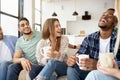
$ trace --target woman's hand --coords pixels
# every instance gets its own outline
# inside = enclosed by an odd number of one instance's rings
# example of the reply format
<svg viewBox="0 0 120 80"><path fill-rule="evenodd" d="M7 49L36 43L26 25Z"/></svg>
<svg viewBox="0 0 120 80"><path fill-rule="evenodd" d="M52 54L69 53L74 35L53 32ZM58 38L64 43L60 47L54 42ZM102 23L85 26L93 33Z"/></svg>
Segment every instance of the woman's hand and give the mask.
<svg viewBox="0 0 120 80"><path fill-rule="evenodd" d="M55 58L59 58L61 55L61 53L57 51L53 51L53 53L55 56Z"/></svg>
<svg viewBox="0 0 120 80"><path fill-rule="evenodd" d="M48 51L48 56L50 59L55 58L59 58L61 54L59 53L61 52L55 51Z"/></svg>
<svg viewBox="0 0 120 80"><path fill-rule="evenodd" d="M120 76L120 70L119 72L118 66L115 60L114 59L113 64L114 65L111 69L111 67L104 67L100 65L100 61L98 61L97 65L97 69L103 73L108 75L116 77L120 79L119 74Z"/></svg>

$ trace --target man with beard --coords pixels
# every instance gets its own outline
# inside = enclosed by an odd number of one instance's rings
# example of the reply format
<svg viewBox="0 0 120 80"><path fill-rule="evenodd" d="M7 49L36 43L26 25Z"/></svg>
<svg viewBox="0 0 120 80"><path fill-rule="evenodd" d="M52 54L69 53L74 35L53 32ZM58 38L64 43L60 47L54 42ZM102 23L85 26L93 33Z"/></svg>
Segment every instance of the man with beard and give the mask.
<svg viewBox="0 0 120 80"><path fill-rule="evenodd" d="M18 30L24 35L20 37L17 41L14 55L13 60L13 64L11 64L8 66L8 70L6 76L7 74L6 79L7 80L18 80L18 76L21 70L25 70L29 72L29 77L30 75L31 80L33 80L40 71L43 68L37 64L37 61L35 56L37 43L38 43L41 37L39 32L37 31L31 31L30 25L28 19L26 18L21 18L19 21L18 26Z"/></svg>
<svg viewBox="0 0 120 80"><path fill-rule="evenodd" d="M67 64L68 64L67 75L67 80L84 80L87 75L91 70L95 70L96 69L96 65L98 60L99 53L105 53L114 52L114 49L116 38L117 33L116 32L114 29L117 24L117 19L115 15L114 16L114 11L110 10L106 10L108 11L104 12L99 21L98 25L100 29L100 30L89 35L84 39L82 43L80 48L74 56L70 56L68 59ZM76 63L77 59L76 55L77 56L82 54L88 54L89 56L89 58L85 58L80 60L79 63L79 67ZM118 64L119 68L120 66L120 54L118 54L116 56L116 60ZM118 52L119 53L120 53L120 46ZM84 67L82 69L78 68L80 67Z"/></svg>

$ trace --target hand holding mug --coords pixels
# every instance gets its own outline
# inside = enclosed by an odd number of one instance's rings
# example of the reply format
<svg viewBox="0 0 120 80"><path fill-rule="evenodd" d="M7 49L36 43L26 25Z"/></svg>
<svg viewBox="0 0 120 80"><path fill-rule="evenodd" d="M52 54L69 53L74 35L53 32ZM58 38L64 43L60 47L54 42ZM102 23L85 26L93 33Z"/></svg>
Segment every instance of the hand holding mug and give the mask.
<svg viewBox="0 0 120 80"><path fill-rule="evenodd" d="M107 75L113 76L119 78L120 80L120 75L119 77L120 71L117 64L115 60L113 60L113 67L109 67L101 66L100 61L98 61L97 65L97 69L103 73ZM117 76L117 74L118 74L118 75Z"/></svg>
<svg viewBox="0 0 120 80"><path fill-rule="evenodd" d="M52 59L55 58L59 58L60 56L60 52L56 51L49 51L48 53L48 57Z"/></svg>
<svg viewBox="0 0 120 80"><path fill-rule="evenodd" d="M48 54L51 52L51 47L50 46L46 46L42 48L42 51L41 55L46 58L49 58Z"/></svg>
<svg viewBox="0 0 120 80"><path fill-rule="evenodd" d="M70 66L74 66L76 63L77 58L74 56L69 56L67 60L67 65Z"/></svg>
<svg viewBox="0 0 120 80"><path fill-rule="evenodd" d="M86 64L87 66L86 62L89 57L90 56L85 54L81 54L76 56L78 58L76 62L80 69L82 70L86 70Z"/></svg>
<svg viewBox="0 0 120 80"><path fill-rule="evenodd" d="M111 67L112 68L113 67L113 63L114 57L113 53L100 53L99 55L99 59L101 66L107 67Z"/></svg>

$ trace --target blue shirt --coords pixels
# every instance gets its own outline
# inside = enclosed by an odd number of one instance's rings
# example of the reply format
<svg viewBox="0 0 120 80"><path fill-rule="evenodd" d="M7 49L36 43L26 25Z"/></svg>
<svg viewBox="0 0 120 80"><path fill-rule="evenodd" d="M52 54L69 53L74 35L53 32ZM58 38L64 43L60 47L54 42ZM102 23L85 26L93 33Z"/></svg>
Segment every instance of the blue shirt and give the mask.
<svg viewBox="0 0 120 80"><path fill-rule="evenodd" d="M87 36L83 41L81 45L81 47L78 51L79 54L89 54L90 58L97 60L98 60L100 45L100 32L98 31L96 32L95 32ZM114 52L114 49L117 36L117 32L114 30L113 30L110 41L110 46L109 50L110 48L109 52ZM118 51L118 52L115 59L116 59L117 62L120 69L120 45Z"/></svg>
<svg viewBox="0 0 120 80"><path fill-rule="evenodd" d="M4 35L3 37L3 41L7 46L10 50L12 56L13 56L15 49L16 42L18 38L15 36L8 35Z"/></svg>

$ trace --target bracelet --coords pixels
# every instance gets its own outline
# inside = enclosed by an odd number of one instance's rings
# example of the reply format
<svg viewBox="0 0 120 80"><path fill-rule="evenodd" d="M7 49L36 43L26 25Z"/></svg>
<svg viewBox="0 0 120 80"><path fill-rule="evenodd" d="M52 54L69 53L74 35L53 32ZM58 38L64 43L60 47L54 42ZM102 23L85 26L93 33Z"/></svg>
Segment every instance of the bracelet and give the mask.
<svg viewBox="0 0 120 80"><path fill-rule="evenodd" d="M74 45L73 49L77 49L75 48L78 46Z"/></svg>

